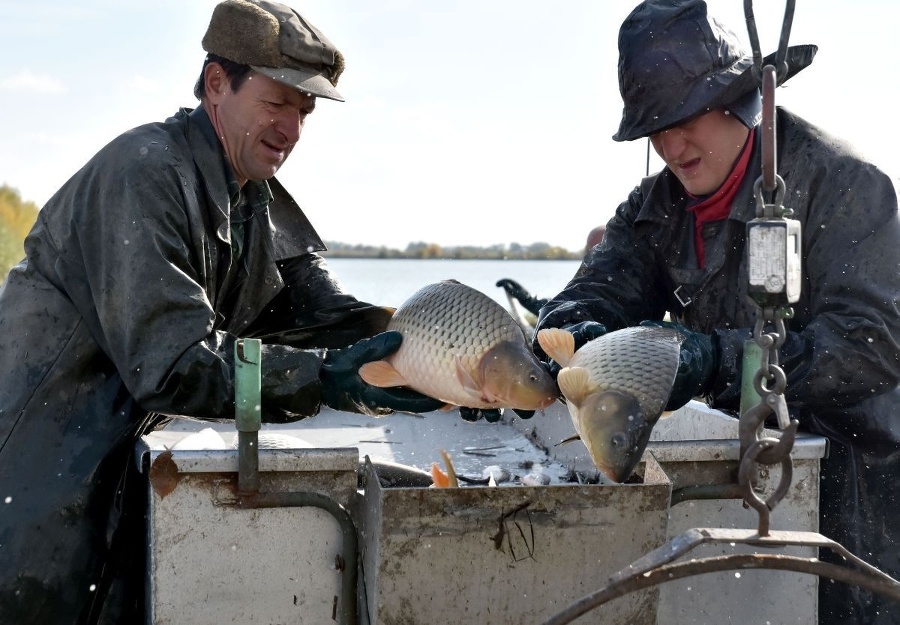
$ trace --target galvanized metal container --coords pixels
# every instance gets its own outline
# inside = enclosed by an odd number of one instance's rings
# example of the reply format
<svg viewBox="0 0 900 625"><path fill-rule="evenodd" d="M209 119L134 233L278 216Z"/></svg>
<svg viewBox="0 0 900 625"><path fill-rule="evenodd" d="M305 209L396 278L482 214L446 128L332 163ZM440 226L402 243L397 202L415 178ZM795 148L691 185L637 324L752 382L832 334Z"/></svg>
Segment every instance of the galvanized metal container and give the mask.
<svg viewBox="0 0 900 625"><path fill-rule="evenodd" d="M695 527L756 528L757 516L735 499L687 500L669 507L669 492L691 486L733 483L739 454L735 419L694 402L658 424L641 466L642 484L569 484L572 473L594 468L582 443L557 444L575 432L565 406L559 404L529 419L491 424L462 422L455 414L397 415L378 419L326 410L314 418L263 430L297 438L295 449L260 451L262 491L317 490L350 508L359 534L359 621L368 625L404 625L416 623L538 624L606 584L608 577L684 530ZM342 590L338 559L343 547L337 522L327 514L314 508L242 510L233 506L238 463L236 451L194 452L174 450L166 461L164 449L207 423L183 422L147 437L150 509L150 595L153 623L327 623L342 619L337 598ZM738 623L816 623L817 577L763 570L706 575L669 582L655 589L622 597L580 618L576 623ZM451 489L386 487L369 468L363 489L357 487L358 461L366 456L427 470L448 449L461 474L480 475L485 465L500 465L519 475L536 470L551 478L549 486L467 487ZM794 484L772 514L772 529L818 530L818 462L825 452L825 439L805 436L794 445ZM762 473L761 488L777 483L778 469ZM211 424L232 445L233 425ZM728 551L729 547L704 546L697 558ZM792 550L794 554L812 557L814 549Z"/></svg>
<svg viewBox="0 0 900 625"><path fill-rule="evenodd" d="M166 451L144 449L143 462L149 484L148 602L149 622L155 625L222 625L226 623L283 623L316 625L341 621L341 567L344 546L339 521L325 510L314 507L295 507L243 509L236 507L238 459L236 450ZM261 490L265 492L316 492L347 506L356 493L358 456L356 449L293 449L260 451Z"/></svg>
<svg viewBox="0 0 900 625"><path fill-rule="evenodd" d="M364 576L366 622L376 625L440 623L478 623L482 625L513 625L542 622L604 583L607 577L665 541L671 483L651 456L639 468L643 482L623 485L574 485L440 488L383 488L370 467L364 492L357 502ZM632 625L655 625L658 588L619 598L575 622Z"/></svg>

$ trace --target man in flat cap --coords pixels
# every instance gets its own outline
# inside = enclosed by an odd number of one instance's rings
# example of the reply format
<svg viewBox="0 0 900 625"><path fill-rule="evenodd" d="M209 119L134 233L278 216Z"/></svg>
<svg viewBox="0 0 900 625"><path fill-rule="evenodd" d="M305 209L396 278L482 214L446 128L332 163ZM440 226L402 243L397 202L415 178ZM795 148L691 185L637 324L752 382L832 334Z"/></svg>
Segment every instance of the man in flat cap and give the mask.
<svg viewBox="0 0 900 625"><path fill-rule="evenodd" d="M5 499L0 516L0 624L143 623L144 494L131 458L136 440L168 415L218 419L234 417L234 346L237 336L262 338L262 420L282 423L315 414L324 406L375 415L436 410L442 403L405 389L381 389L366 385L356 373L362 363L382 358L400 347L400 334L383 331L393 311L362 302L343 292L318 253L324 245L297 204L274 176L293 150L318 99L343 100L336 87L345 62L337 48L300 14L286 6L264 0L226 0L215 7L202 47L208 52L195 92L201 103L194 111L183 109L165 121L135 128L107 144L47 202L25 244L27 258L11 270L0 293L0 493Z"/></svg>
<svg viewBox="0 0 900 625"><path fill-rule="evenodd" d="M694 397L704 397L716 408L739 411L744 346L760 316L749 292L746 228L758 209L753 185L761 176L761 97L753 71L753 57L742 49L736 36L710 15L701 0L648 0L638 5L621 25L619 36L619 85L625 108L614 140L627 142L647 136L666 167L639 182L608 223L602 243L592 248L568 285L541 309L537 328L568 327L579 343L607 332L647 322L659 324L667 312L683 336L681 364L667 408L673 411ZM895 486L900 482L900 226L896 193L891 178L843 142L787 110L777 108L777 174L784 180L783 202L802 226L802 283L777 359L787 377L786 398L791 416L806 430L828 438L831 451L821 463L820 532L895 578L900 576L900 518ZM820 623L900 623L900 606L862 589L822 580L819 606ZM815 46L796 46L786 49L787 79L812 63ZM821 558L836 558L823 548Z"/></svg>

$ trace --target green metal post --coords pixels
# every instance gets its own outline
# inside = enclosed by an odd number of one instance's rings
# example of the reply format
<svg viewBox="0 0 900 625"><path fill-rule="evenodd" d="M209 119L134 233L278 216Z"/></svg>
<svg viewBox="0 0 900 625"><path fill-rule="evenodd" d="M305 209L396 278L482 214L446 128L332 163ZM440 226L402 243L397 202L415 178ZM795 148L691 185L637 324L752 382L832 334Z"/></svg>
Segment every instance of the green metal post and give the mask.
<svg viewBox="0 0 900 625"><path fill-rule="evenodd" d="M256 493L259 489L259 474L258 433L261 427L261 341L257 339L238 339L235 343L235 421L238 434L239 467L238 486L240 493Z"/></svg>

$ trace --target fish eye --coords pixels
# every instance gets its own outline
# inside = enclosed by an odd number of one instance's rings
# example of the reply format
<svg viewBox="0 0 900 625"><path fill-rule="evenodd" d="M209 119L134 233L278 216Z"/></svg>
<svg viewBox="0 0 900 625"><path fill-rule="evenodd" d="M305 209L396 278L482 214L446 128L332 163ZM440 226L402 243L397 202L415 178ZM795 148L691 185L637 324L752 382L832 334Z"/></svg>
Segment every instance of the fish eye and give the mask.
<svg viewBox="0 0 900 625"><path fill-rule="evenodd" d="M611 438L611 445L614 447L624 447L626 444L626 436L622 433L615 433Z"/></svg>

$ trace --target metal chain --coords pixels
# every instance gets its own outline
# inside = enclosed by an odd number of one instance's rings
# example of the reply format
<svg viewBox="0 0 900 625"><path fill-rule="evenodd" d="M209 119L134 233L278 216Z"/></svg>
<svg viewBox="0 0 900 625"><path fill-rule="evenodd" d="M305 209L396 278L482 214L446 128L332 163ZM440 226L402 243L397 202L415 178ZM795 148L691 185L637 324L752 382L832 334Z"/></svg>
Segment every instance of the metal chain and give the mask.
<svg viewBox="0 0 900 625"><path fill-rule="evenodd" d="M793 317L793 310L787 304L793 301L790 288L784 283L780 291L776 288L754 291L751 283L751 294L759 307L753 338L760 350L760 364L752 382L760 401L741 412L739 424L741 451L738 480L745 504L755 509L759 516L758 534L765 537L769 532L769 514L788 492L792 478L792 460L791 455L799 422L790 418L784 394L787 382L785 373L779 364L779 350L788 336L784 320ZM754 187L757 205L757 219L748 224L748 239L751 243L750 226L779 226L794 212L784 207L785 183L777 174L775 88L787 75L786 54L795 1L788 0L776 59L777 69L771 65L763 66L752 8L752 0L745 0L744 5L754 58L753 74L762 85L761 174ZM763 500L754 489L760 464L781 466L781 478L773 493ZM775 416L783 433L780 438L762 436L764 422L771 414ZM789 278L786 257L781 259L785 278ZM765 202L763 190L774 195L773 202ZM781 229L778 234L784 237L791 230ZM795 233L799 237L799 224ZM763 258L764 263L773 259Z"/></svg>

